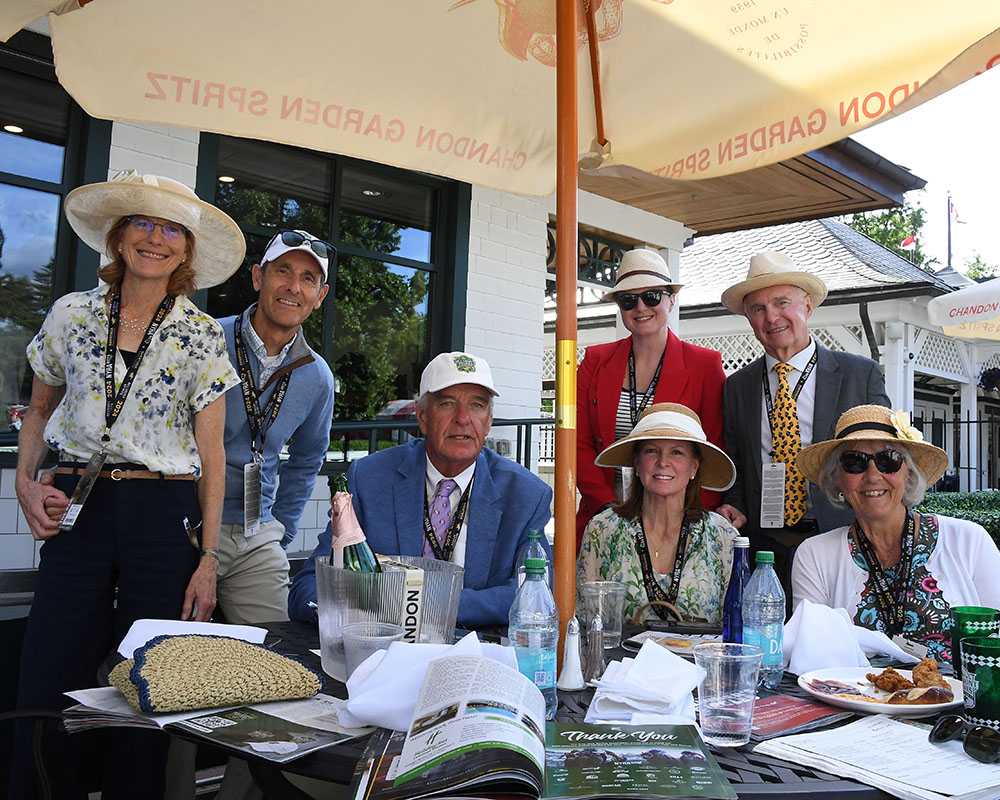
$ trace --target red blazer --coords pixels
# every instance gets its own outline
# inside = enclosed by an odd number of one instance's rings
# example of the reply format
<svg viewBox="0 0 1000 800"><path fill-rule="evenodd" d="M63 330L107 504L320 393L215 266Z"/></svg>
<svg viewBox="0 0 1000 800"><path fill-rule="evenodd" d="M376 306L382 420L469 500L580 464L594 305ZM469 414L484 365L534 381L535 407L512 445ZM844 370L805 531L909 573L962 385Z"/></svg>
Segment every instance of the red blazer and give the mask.
<svg viewBox="0 0 1000 800"><path fill-rule="evenodd" d="M577 484L582 497L577 515L577 544L578 548L586 525L604 504L618 502L613 492L614 470L596 466L594 460L603 449L615 441L615 421L631 345L631 336L615 342L588 347L578 370L577 427ZM683 342L669 329L663 365L653 402L674 402L686 405L699 415L708 440L723 448L722 396L725 377L719 352ZM705 508L714 508L721 502L717 492L702 492Z"/></svg>

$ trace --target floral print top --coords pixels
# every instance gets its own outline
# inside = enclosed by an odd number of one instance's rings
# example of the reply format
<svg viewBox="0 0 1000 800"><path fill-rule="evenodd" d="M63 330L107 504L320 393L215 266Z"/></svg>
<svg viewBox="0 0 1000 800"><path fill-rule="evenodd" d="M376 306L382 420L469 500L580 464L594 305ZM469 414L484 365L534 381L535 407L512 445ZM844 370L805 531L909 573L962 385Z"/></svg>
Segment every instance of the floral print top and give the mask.
<svg viewBox="0 0 1000 800"><path fill-rule="evenodd" d="M201 464L194 436L194 415L240 382L231 364L221 326L184 296L178 296L147 350L120 415L111 430L107 463L138 463L165 474L201 474ZM27 349L27 358L36 377L50 386L66 386L65 394L45 426L44 440L64 460L85 461L101 449L100 438L105 427L104 364L109 322L104 299L109 287L105 284L88 291L67 294L56 301ZM119 352L115 365L116 391L127 369Z"/></svg>
<svg viewBox="0 0 1000 800"><path fill-rule="evenodd" d="M926 565L938 542L938 521L935 515L922 514L915 538L911 570L913 576L907 593L903 627L904 636L919 641L928 647L928 655L939 661L950 661L950 641L951 635L950 606L944 598L935 578L928 572ZM859 626L885 632L884 623L878 618L874 581L870 574L861 593L854 620ZM848 529L848 540L852 561L867 573L868 566ZM882 569L890 585L895 583L900 564Z"/></svg>
<svg viewBox="0 0 1000 800"><path fill-rule="evenodd" d="M737 532L727 520L712 512L705 512L700 521L690 524L685 561L682 568L676 606L684 616L704 618L714 625L721 625L723 603L732 567L732 548ZM594 517L588 524L583 537L577 563L577 603L582 603L582 583L591 580L611 580L626 584L625 620L632 620L637 610L649 601L643 581L642 570L636 546L639 521L623 519L610 508ZM671 587L672 574L657 574L656 579L665 592ZM642 620L659 619L653 607L643 610ZM578 610L582 617L582 605Z"/></svg>

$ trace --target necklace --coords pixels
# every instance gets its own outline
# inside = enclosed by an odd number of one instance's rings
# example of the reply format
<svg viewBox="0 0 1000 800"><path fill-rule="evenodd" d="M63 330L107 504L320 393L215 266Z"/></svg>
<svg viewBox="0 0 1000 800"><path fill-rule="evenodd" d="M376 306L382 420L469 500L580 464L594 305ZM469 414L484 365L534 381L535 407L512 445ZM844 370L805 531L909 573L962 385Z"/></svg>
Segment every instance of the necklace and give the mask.
<svg viewBox="0 0 1000 800"><path fill-rule="evenodd" d="M134 320L130 319L122 315L119 320L120 327L131 332L139 334L144 334L150 321Z"/></svg>

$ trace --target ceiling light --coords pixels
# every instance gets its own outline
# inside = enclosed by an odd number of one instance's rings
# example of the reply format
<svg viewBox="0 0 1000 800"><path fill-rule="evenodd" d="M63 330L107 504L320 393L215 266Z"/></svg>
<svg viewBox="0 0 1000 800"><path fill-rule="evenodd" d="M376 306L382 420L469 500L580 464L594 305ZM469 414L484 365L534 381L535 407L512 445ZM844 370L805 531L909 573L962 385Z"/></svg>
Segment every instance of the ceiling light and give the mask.
<svg viewBox="0 0 1000 800"><path fill-rule="evenodd" d="M218 178L219 182L224 183L231 183L235 182L235 178L227 175L223 175Z"/></svg>
<svg viewBox="0 0 1000 800"><path fill-rule="evenodd" d="M23 128L16 125L11 124L3 126L3 130L9 133L14 134L20 134L24 132Z"/></svg>
<svg viewBox="0 0 1000 800"><path fill-rule="evenodd" d="M369 197L380 197L385 194L383 191L375 189L363 189L362 194Z"/></svg>

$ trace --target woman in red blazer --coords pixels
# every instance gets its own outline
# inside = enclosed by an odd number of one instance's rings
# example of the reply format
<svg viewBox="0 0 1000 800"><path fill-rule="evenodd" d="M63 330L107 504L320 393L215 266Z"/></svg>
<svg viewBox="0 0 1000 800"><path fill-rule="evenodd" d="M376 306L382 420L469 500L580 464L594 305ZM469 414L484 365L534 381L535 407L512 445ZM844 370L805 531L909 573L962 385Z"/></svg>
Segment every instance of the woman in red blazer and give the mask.
<svg viewBox="0 0 1000 800"><path fill-rule="evenodd" d="M589 347L578 369L577 428L577 484L582 497L577 516L577 546L590 519L607 504L616 504L615 469L598 467L594 463L598 453L631 430L643 410L656 402L682 403L700 416L708 440L722 447L722 391L725 377L719 352L682 342L666 325L681 285L673 283L664 259L652 250L632 250L623 255L614 289L604 295L603 300L614 299L619 306L624 324L631 335L623 340ZM719 504L716 493L703 493L703 503L709 510ZM620 417L622 431L616 435L616 422Z"/></svg>

